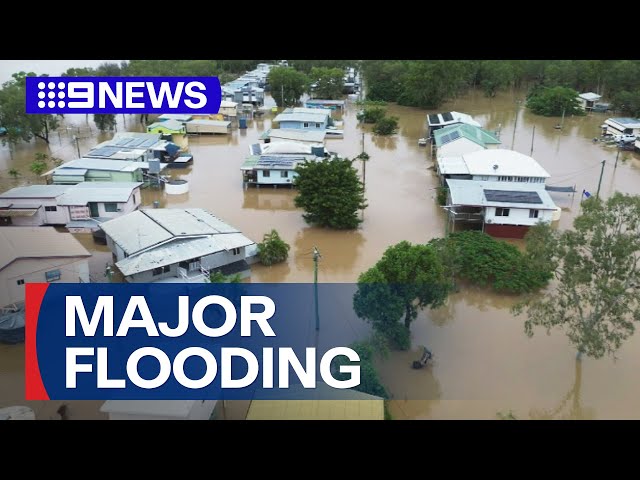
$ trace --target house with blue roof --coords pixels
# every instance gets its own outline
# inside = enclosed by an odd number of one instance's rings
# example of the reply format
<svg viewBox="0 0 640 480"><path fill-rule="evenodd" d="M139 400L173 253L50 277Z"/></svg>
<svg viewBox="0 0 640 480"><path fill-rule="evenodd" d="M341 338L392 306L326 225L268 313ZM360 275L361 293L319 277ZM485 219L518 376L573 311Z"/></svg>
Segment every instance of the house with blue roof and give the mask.
<svg viewBox="0 0 640 480"><path fill-rule="evenodd" d="M463 155L469 153L482 150L499 147L501 143L500 139L493 133L473 125L465 124L456 124L433 131L434 141L438 157L446 157Z"/></svg>
<svg viewBox="0 0 640 480"><path fill-rule="evenodd" d="M280 129L292 129L315 130L326 130L329 125L329 116L323 112L316 113L304 112L288 112L286 111L275 117L274 121L278 123Z"/></svg>

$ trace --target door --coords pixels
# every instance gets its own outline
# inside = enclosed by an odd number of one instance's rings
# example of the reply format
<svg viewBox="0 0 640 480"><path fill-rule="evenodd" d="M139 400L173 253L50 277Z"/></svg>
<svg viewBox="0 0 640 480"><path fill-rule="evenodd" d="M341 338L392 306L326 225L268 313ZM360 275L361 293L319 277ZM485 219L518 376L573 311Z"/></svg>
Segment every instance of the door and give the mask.
<svg viewBox="0 0 640 480"><path fill-rule="evenodd" d="M89 202L90 215L92 218L99 217L99 215L98 204L94 202Z"/></svg>

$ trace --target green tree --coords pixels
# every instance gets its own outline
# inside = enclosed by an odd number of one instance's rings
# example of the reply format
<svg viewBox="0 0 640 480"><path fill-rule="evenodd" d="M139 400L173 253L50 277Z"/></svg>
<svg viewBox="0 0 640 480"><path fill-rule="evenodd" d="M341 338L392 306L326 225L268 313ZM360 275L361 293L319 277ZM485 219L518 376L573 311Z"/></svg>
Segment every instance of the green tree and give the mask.
<svg viewBox="0 0 640 480"><path fill-rule="evenodd" d="M93 116L96 126L101 132L110 131L114 130L117 122L115 114L94 114Z"/></svg>
<svg viewBox="0 0 640 480"><path fill-rule="evenodd" d="M296 105L306 90L309 82L308 77L303 73L289 67L275 67L270 70L267 80L271 88L273 98L279 107L283 107Z"/></svg>
<svg viewBox="0 0 640 480"><path fill-rule="evenodd" d="M295 199L295 206L305 209L304 219L311 224L338 229L355 229L362 221L358 216L358 211L366 208L363 185L358 176L357 170L352 166L353 160L336 157L319 161L307 161L296 167L297 176L294 181L299 193Z"/></svg>
<svg viewBox="0 0 640 480"><path fill-rule="evenodd" d="M546 286L553 275L552 265L539 256L539 242L553 230L548 224L542 224L531 229L534 233L527 237L527 249L525 254L512 244L496 239L483 232L475 231L454 232L445 238L432 239L429 244L436 248L450 278L460 279L482 287L490 287L496 291L507 293L524 293L533 291Z"/></svg>
<svg viewBox="0 0 640 480"><path fill-rule="evenodd" d="M397 133L398 129L398 117L392 116L384 116L378 120L374 126L373 131L376 135L388 136Z"/></svg>
<svg viewBox="0 0 640 480"><path fill-rule="evenodd" d="M269 266L274 264L283 262L287 259L290 246L284 241L280 237L278 233L275 229L272 229L270 233L264 234L262 242L258 244L258 256L262 264Z"/></svg>
<svg viewBox="0 0 640 480"><path fill-rule="evenodd" d="M362 69L366 91L367 99L378 101L397 101L402 91L403 79L406 74L407 68L405 63L396 60L392 61L380 60L370 60L363 62Z"/></svg>
<svg viewBox="0 0 640 480"><path fill-rule="evenodd" d="M543 327L549 334L552 329L562 329L576 348L580 359L583 354L596 359L608 354L614 356L624 341L634 333L636 323L640 318L640 196L630 196L617 192L605 202L592 197L582 203L582 213L574 221L574 229L561 232L551 230L546 233L546 241L537 241L537 252L533 247L531 254L554 266L557 281L554 289L543 296L522 303L513 308L516 314L526 313L525 330L528 336L533 336L535 327Z"/></svg>
<svg viewBox="0 0 640 480"><path fill-rule="evenodd" d="M410 326L420 309L425 307L436 308L443 305L452 287L452 283L436 249L430 245L413 245L405 240L389 248L384 253L382 258L371 268L360 275L358 281L358 289L354 296L354 310L358 316L370 322L374 328L401 349L408 349L410 345Z"/></svg>
<svg viewBox="0 0 640 480"><path fill-rule="evenodd" d="M383 398L388 398L388 394L380 379L374 364L375 357L382 357L387 356L386 343L377 338L376 340L362 341L352 343L349 347L357 353L359 358L359 362L353 362L360 365L360 384L354 388L354 390ZM353 364L345 357L341 356L335 358L332 364L333 375L336 380L343 381L349 379L350 374L340 372L340 367Z"/></svg>
<svg viewBox="0 0 640 480"><path fill-rule="evenodd" d="M344 70L339 68L335 68L313 67L310 74L310 80L315 83L315 88L313 90L313 95L318 98L327 99L337 99L342 98L343 94L344 80Z"/></svg>
<svg viewBox="0 0 640 480"><path fill-rule="evenodd" d="M491 60L480 62L478 70L479 83L486 96L491 97L495 96L498 91L511 85L514 81L514 69L512 64L503 60Z"/></svg>
<svg viewBox="0 0 640 480"><path fill-rule="evenodd" d="M40 175L45 172L47 168L47 164L44 161L40 160L34 160L29 166L29 170L36 175Z"/></svg>
<svg viewBox="0 0 640 480"><path fill-rule="evenodd" d="M635 117L640 116L640 89L632 92L624 91L619 92L613 99L613 108L620 111L624 114Z"/></svg>
<svg viewBox="0 0 640 480"><path fill-rule="evenodd" d="M357 118L360 121L370 124L374 124L384 117L386 113L386 108L379 106L373 106L369 107L365 107L362 111L358 113Z"/></svg>
<svg viewBox="0 0 640 480"><path fill-rule="evenodd" d="M17 169L13 168L8 171L9 175L13 177L15 179L17 179L18 176L20 176L20 172Z"/></svg>
<svg viewBox="0 0 640 480"><path fill-rule="evenodd" d="M535 88L530 94L527 99L527 106L533 113L545 116L559 116L565 113L565 115L585 115L584 111L580 106L578 98L578 92L568 87L556 86L558 87L543 87Z"/></svg>
<svg viewBox="0 0 640 480"><path fill-rule="evenodd" d="M209 279L209 283L241 283L241 280L239 274L229 276L225 275L220 271L210 272Z"/></svg>
<svg viewBox="0 0 640 480"><path fill-rule="evenodd" d="M33 137L40 138L49 144L49 133L58 126L57 117L52 115L31 115L25 113L25 94L26 76L36 76L32 73L19 72L12 75L13 79L4 83L0 93L0 125L7 129L7 134L2 137L2 143L16 144L20 141L30 141Z"/></svg>

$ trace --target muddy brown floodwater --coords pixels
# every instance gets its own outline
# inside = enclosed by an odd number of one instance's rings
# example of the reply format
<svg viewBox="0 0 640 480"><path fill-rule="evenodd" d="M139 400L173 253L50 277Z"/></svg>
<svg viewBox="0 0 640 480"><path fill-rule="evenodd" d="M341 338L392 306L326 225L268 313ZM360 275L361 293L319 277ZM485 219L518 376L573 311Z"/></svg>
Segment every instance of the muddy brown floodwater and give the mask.
<svg viewBox="0 0 640 480"><path fill-rule="evenodd" d="M640 361L640 338L636 334L619 350L617 361L586 359L576 366L575 353L561 331L539 332L530 340L524 333L523 319L514 317L508 310L518 297L501 296L485 290L466 288L450 297L444 308L422 312L412 326L412 351L394 352L379 364L382 380L393 397L389 407L394 419L495 418L498 412L511 412L519 418L640 418L640 380L636 368ZM257 240L274 227L291 246L289 262L271 267L253 266L251 282L310 282L313 278L312 248L315 244L322 253L318 277L321 282L355 282L360 273L376 263L386 248L400 241L423 242L445 234L445 217L435 201L436 180L429 151L416 143L425 132L425 110L390 105L389 112L399 118L399 134L387 138L373 137L368 126L362 130L356 119L356 106L349 102L343 117L346 138L327 140L327 148L349 158L361 153L363 132L365 149L371 158L366 167L366 195L368 204L361 229L349 233L309 227L294 204L295 190L258 188L244 189L239 169L250 147L271 124L272 113L249 122L247 130L234 130L230 136L189 138L194 166L170 175L190 181L189 194L168 197L161 191L146 189L142 198L148 207L157 199L163 207L204 207ZM554 129L559 119L534 116L524 108L522 91L510 91L490 99L475 91L443 106L439 111L454 110L469 113L489 130L500 130L503 146L530 155L534 125L533 155L551 174L548 184L569 185L595 192L602 160L607 160L600 194L605 197L616 191L640 194L640 158L632 153L622 153L615 169L616 149L593 143L607 114L565 118L563 130ZM71 135L77 135L82 153L106 136L96 136L95 126L83 116L67 117L59 132L52 135L52 154L68 161L78 156ZM23 346L0 346L0 404L23 404ZM2 190L36 179L26 173L35 151L47 151L41 142L20 146L11 154L5 146L0 152L0 186ZM94 245L89 235L77 236L94 255L90 265L94 281L104 281L104 269L111 256L105 247ZM569 228L580 207L580 194L551 194L563 211L557 228ZM101 417L94 402L76 402L69 407L73 418ZM410 363L420 357L419 345L427 345L434 353L434 365L422 370L411 370ZM143 131L133 116L118 116L118 130ZM52 405L36 404L38 418L49 418L56 412ZM24 175L13 181L6 172L15 167Z"/></svg>

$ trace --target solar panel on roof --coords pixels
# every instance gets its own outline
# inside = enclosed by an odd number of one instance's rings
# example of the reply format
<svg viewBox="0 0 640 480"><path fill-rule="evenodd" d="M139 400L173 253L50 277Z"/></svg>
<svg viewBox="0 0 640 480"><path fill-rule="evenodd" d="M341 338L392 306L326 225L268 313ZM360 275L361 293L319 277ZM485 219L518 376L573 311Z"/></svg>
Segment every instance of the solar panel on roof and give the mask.
<svg viewBox="0 0 640 480"><path fill-rule="evenodd" d="M149 147L155 144L156 143L156 139L145 139L140 145L140 147Z"/></svg>
<svg viewBox="0 0 640 480"><path fill-rule="evenodd" d="M453 117L451 113L449 112L444 112L446 113L442 113L442 117L445 122L448 122L453 120Z"/></svg>
<svg viewBox="0 0 640 480"><path fill-rule="evenodd" d="M429 116L428 114L429 122L429 123L433 125L435 124L439 124L439 118L437 114L430 114Z"/></svg>
<svg viewBox="0 0 640 480"><path fill-rule="evenodd" d="M489 201L508 203L519 203L542 204L543 202L537 192L533 191L516 191L494 190L489 190L485 189L484 192L485 198Z"/></svg>
<svg viewBox="0 0 640 480"><path fill-rule="evenodd" d="M119 151L120 151L118 147L108 146L104 147L102 147L91 151L86 155L89 156L95 156L110 157L112 156Z"/></svg>
<svg viewBox="0 0 640 480"><path fill-rule="evenodd" d="M460 138L460 134L458 130L451 132L449 135L451 139L451 140L455 140L459 138Z"/></svg>
<svg viewBox="0 0 640 480"><path fill-rule="evenodd" d="M130 138L124 137L126 138L121 138L116 141L113 145L118 146L123 146L128 144L132 139Z"/></svg>

